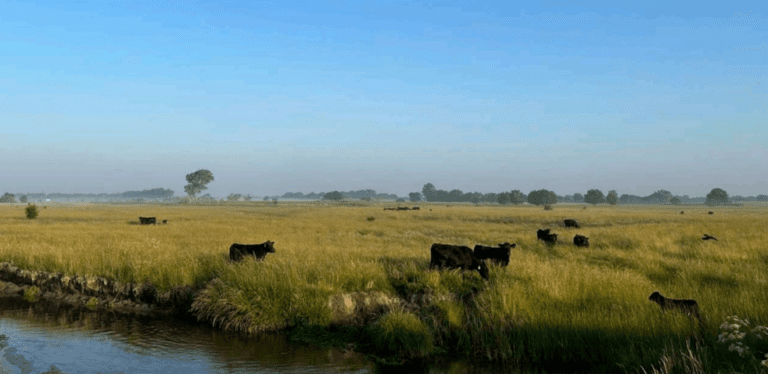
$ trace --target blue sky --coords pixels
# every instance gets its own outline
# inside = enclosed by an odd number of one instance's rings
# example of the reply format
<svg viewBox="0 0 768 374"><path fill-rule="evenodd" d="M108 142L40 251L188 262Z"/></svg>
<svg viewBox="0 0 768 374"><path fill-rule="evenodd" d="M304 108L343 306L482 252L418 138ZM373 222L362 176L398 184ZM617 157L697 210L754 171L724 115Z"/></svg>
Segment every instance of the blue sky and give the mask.
<svg viewBox="0 0 768 374"><path fill-rule="evenodd" d="M393 1L268 2L220 1L177 4L163 1L0 2L0 192L63 192L108 193L163 187L184 195L185 175L201 168L212 170L215 178L206 192L222 197L230 193L249 193L255 196L371 188L404 196L430 181L439 189L487 192L545 189L564 195L595 188L645 196L661 188L680 195L703 196L717 186L732 195L768 194L768 18L763 2L651 2L624 6L615 2L546 0L517 5L513 2Z"/></svg>

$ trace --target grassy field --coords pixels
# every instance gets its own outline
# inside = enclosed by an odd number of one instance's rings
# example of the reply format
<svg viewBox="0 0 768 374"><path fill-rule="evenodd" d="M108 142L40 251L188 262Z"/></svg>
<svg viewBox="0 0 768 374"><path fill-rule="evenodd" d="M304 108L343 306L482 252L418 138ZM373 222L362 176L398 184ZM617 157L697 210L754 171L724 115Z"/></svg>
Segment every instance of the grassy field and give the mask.
<svg viewBox="0 0 768 374"><path fill-rule="evenodd" d="M756 346L744 357L717 341L721 323L731 314L750 320L751 326L768 324L768 205L753 204L740 207L668 206L608 206L556 205L549 211L528 205L517 207L421 204L421 211L382 211L385 205L343 206L318 203L256 202L243 205L182 206L164 205L48 204L34 221L24 217L24 205L0 205L0 261L10 261L23 268L83 275L109 276L121 281L150 281L163 290L179 284L195 284L218 278L207 288L205 314L214 325L249 332L309 326L330 326L334 316L327 302L332 295L373 290L393 296L414 294L449 295L418 311L395 310L352 335L370 350L385 351L404 357L435 355L467 355L485 360L530 363L558 361L579 364L612 363L633 373L642 366L649 372L665 365L692 372L700 365L707 372L761 372L765 351ZM490 280L486 283L474 273L428 271L430 244L493 245L506 241L517 244L507 268L491 266ZM680 313L664 313L646 298L656 289L668 297L698 299L704 324L702 331ZM258 243L274 240L276 252L260 262L227 263L228 247L233 243ZM536 240L536 229L548 227L559 236L559 243L551 247ZM138 216L152 216L170 221L167 225L138 226ZM591 248L576 248L571 242L576 233L589 236ZM576 218L583 227L579 229L562 227L564 218ZM719 241L701 241L704 232L717 237Z"/></svg>

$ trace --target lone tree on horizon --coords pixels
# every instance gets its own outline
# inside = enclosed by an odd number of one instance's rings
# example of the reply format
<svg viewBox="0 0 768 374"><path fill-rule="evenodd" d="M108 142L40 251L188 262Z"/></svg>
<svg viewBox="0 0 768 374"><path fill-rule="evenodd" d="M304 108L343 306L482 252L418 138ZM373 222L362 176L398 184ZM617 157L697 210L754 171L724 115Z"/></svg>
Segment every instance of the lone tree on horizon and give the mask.
<svg viewBox="0 0 768 374"><path fill-rule="evenodd" d="M727 193L725 190L718 188L713 188L709 194L707 194L705 204L708 205L727 205L729 202L729 198Z"/></svg>
<svg viewBox="0 0 768 374"><path fill-rule="evenodd" d="M600 190L596 189L590 189L584 197L584 202L595 205L600 203L604 203L607 201L606 200L603 194Z"/></svg>
<svg viewBox="0 0 768 374"><path fill-rule="evenodd" d="M199 193L207 189L206 185L214 180L213 174L208 170L204 169L200 169L195 172L186 175L186 179L189 183L184 188L185 192L191 197L193 198Z"/></svg>
<svg viewBox="0 0 768 374"><path fill-rule="evenodd" d="M614 205L618 204L618 196L617 191L613 190L610 190L606 198L606 200L610 205Z"/></svg>

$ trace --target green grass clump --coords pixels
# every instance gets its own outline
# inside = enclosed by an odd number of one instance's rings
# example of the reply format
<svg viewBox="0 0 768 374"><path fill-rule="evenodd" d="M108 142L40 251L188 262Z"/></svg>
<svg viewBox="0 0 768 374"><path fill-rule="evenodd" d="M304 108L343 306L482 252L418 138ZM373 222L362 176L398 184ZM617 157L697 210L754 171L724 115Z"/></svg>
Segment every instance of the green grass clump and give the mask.
<svg viewBox="0 0 768 374"><path fill-rule="evenodd" d="M399 311L395 311L385 315L369 329L369 333L374 346L379 354L395 355L404 358L415 358L427 356L434 348L433 338L428 328L418 317L411 313Z"/></svg>

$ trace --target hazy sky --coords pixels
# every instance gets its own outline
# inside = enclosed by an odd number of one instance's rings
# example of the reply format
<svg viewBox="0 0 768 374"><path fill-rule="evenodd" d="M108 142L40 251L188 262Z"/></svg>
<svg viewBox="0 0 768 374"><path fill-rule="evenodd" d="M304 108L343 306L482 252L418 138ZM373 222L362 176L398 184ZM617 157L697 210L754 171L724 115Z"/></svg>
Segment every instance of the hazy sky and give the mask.
<svg viewBox="0 0 768 374"><path fill-rule="evenodd" d="M613 1L548 0L517 5L511 1L361 1L297 2L203 1L51 1L21 2L0 0L0 191L110 193L163 187L184 195L185 175L201 168L212 170L215 178L206 192L222 197L230 193L249 193L256 196L370 188L404 196L431 181L438 189L489 192L546 188L563 195L595 188L645 196L661 188L680 195L704 196L716 186L733 195L768 194L768 27L764 2L641 1L619 6Z"/></svg>

